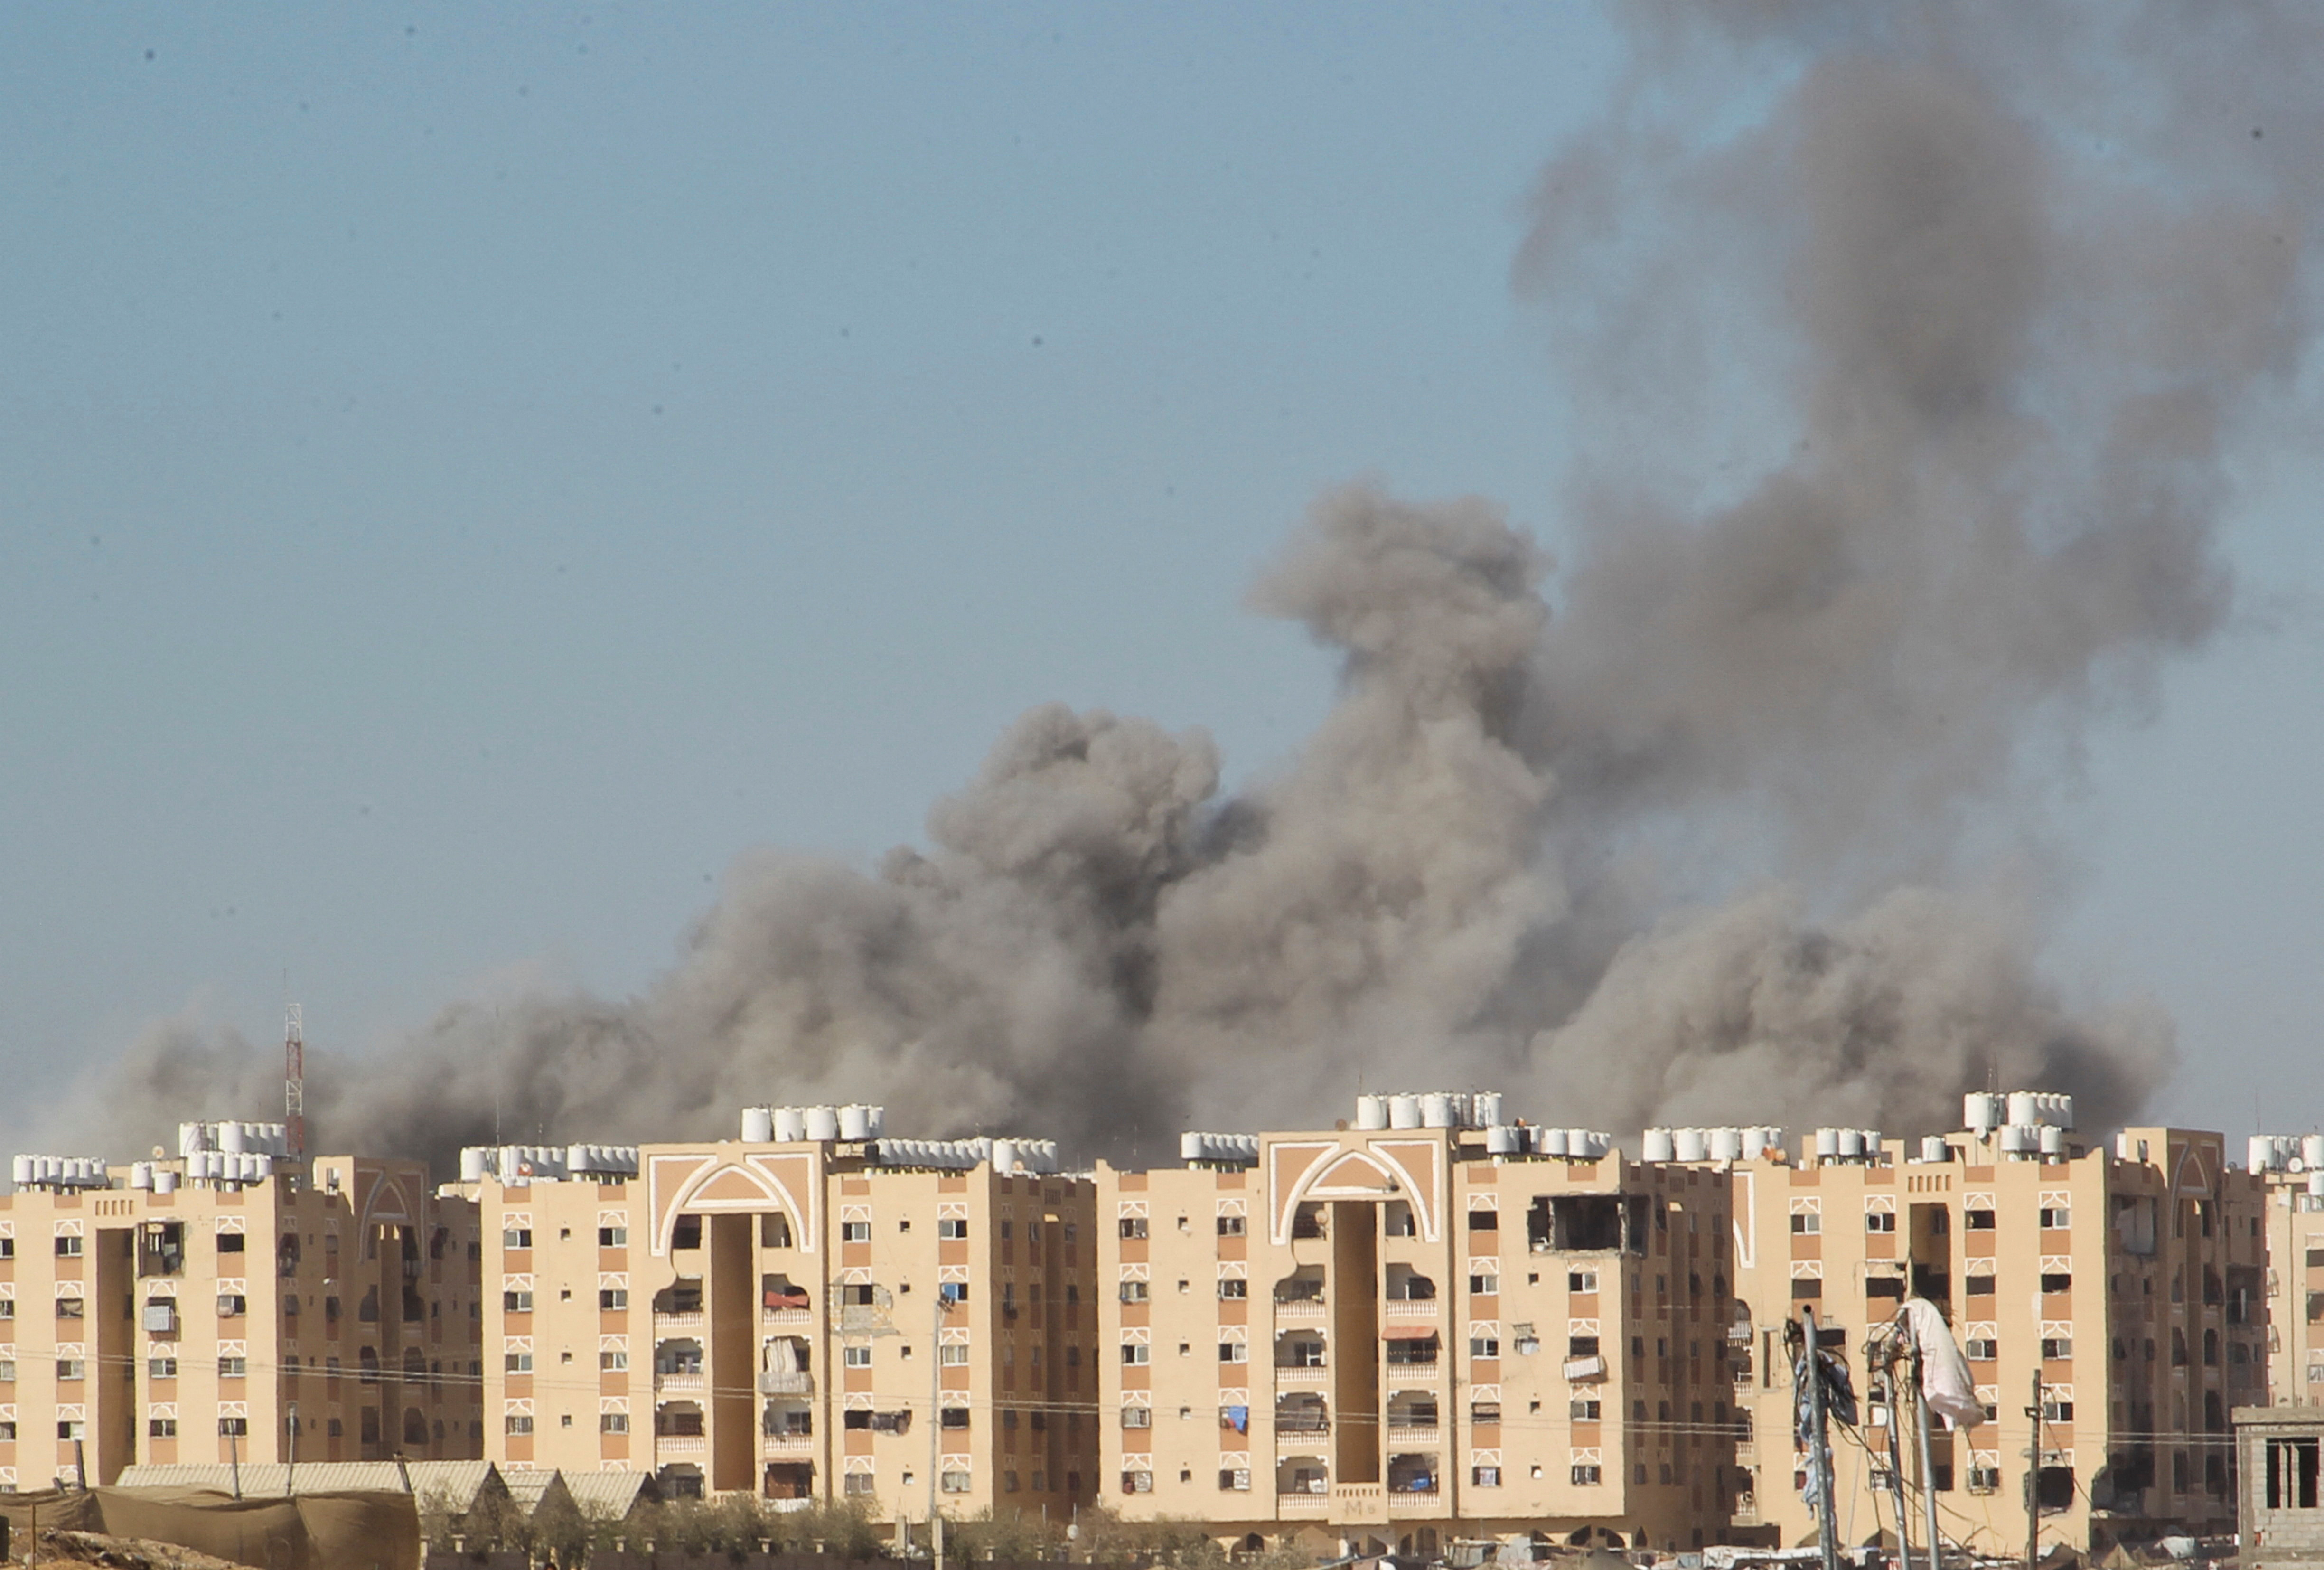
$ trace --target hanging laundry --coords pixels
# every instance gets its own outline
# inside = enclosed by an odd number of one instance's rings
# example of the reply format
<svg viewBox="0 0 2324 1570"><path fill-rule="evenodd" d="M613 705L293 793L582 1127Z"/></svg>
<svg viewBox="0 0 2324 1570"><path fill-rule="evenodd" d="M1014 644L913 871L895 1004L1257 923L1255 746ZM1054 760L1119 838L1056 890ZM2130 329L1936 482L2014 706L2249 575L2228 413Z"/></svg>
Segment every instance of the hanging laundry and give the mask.
<svg viewBox="0 0 2324 1570"><path fill-rule="evenodd" d="M1948 1419L1955 1429L1972 1428L1984 1421L1984 1405L1977 1398L1969 1365L1937 1307L1922 1298L1908 1298L1900 1309L1899 1321L1920 1356L1922 1391L1931 1411Z"/></svg>

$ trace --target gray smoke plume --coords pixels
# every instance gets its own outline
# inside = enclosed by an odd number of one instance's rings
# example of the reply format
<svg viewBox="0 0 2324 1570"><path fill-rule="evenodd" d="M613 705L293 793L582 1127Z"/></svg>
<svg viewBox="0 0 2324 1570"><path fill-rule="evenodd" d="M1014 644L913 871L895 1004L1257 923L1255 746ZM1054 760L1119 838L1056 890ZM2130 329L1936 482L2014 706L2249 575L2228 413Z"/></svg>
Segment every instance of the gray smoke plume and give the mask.
<svg viewBox="0 0 2324 1570"><path fill-rule="evenodd" d="M775 852L743 859L669 976L636 1001L542 995L499 1011L461 1003L387 1058L318 1057L315 1122L329 1146L432 1156L492 1136L645 1140L724 1131L743 1101L874 1100L909 1131L1041 1131L1090 1153L1160 1155L1190 1121L1250 1128L1328 1121L1360 1083L1499 1085L1530 1115L1628 1131L1649 1121L1847 1121L1904 1131L1952 1124L1962 1088L2034 1083L2079 1093L2086 1126L2133 1115L2171 1063L2171 1026L2149 1005L2076 997L2044 977L2044 946L2065 864L2045 826L2083 726L2149 703L2160 667L2217 635L2234 604L2218 540L2231 490L2230 438L2295 378L2304 352L2324 115L2308 14L2220 7L1628 7L1638 68L1606 116L1544 171L1517 264L1517 289L1572 382L1582 461L1564 509L1565 572L1486 501L1411 503L1362 485L1325 494L1250 596L1255 611L1296 621L1341 664L1340 697L1314 735L1254 789L1224 797L1210 741L1106 714L1038 707L1003 734L973 783L930 812L927 848L896 851L874 871ZM137 1044L103 1087L114 1127L271 1100L270 1057L171 1022Z"/></svg>

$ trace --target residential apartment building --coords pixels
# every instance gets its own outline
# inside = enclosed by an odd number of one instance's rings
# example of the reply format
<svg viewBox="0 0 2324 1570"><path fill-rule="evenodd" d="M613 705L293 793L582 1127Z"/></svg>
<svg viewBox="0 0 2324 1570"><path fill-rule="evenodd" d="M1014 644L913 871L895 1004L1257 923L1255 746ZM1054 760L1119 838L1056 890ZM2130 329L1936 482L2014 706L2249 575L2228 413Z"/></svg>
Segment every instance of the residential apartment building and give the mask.
<svg viewBox="0 0 2324 1570"><path fill-rule="evenodd" d="M2259 1176L2266 1189L2266 1382L2273 1405L2324 1403L2324 1134L2299 1136L2255 1135L2249 1139L2247 1169Z"/></svg>
<svg viewBox="0 0 2324 1570"><path fill-rule="evenodd" d="M1094 1495L1102 1372L1096 1362L1093 1185L1048 1171L1051 1148L1032 1141L921 1141L883 1138L877 1108L748 1108L741 1140L642 1146L580 1169L560 1151L471 1152L461 1191L475 1195L491 1253L485 1315L487 1455L505 1467L652 1471L670 1496L746 1490L780 1500L859 1499L887 1520L1011 1509L1064 1518Z"/></svg>
<svg viewBox="0 0 2324 1570"><path fill-rule="evenodd" d="M431 1195L422 1164L322 1157L303 1170L279 1154L280 1125L188 1124L181 1156L108 1168L98 1160L18 1157L16 1191L0 1197L0 1488L41 1489L76 1480L108 1484L130 1464L472 1458L482 1454L480 1249L473 1205Z"/></svg>
<svg viewBox="0 0 2324 1570"><path fill-rule="evenodd" d="M1811 1307L1828 1345L1846 1355L1860 1393L1875 1387L1863 1353L1868 1329L1893 1321L1905 1295L1925 1298L1945 1312L1967 1353L1987 1422L1932 1438L1933 1477L1948 1539L2005 1554L2024 1543L2029 1468L2041 1502L2042 1538L2090 1549L2173 1530L2231 1530L2235 1509L2228 1409L2266 1400L2264 1185L2250 1174L2227 1168L2221 1135L2163 1128L2126 1129L2108 1149L2073 1139L2064 1097L1970 1097L1970 1129L1908 1144L1890 1140L1824 1130L1796 1161L1780 1151L1719 1166L1735 1190L1737 1279L1737 1408L1745 1415L1736 1528L1789 1544L1816 1529L1803 1498L1807 1464L1793 1444L1787 1322ZM1834 1445L1838 1497L1856 1502L1849 1541L1870 1532L1887 1504L1888 1433L1868 1408L1866 1424ZM1911 1438L1898 1446L1905 1476L1920 1479Z"/></svg>
<svg viewBox="0 0 2324 1570"><path fill-rule="evenodd" d="M1102 1435L1107 1502L1128 1517L1194 1519L1249 1545L1286 1538L1425 1555L1455 1538L1523 1533L1687 1548L1717 1540L1731 1515L1732 1427L1726 1359L1730 1223L1728 1187L1715 1172L1628 1161L1602 1134L1500 1124L1497 1095L1361 1097L1355 1126L1318 1132L1187 1136L1181 1168L1097 1172L1103 1340L1112 1371Z"/></svg>

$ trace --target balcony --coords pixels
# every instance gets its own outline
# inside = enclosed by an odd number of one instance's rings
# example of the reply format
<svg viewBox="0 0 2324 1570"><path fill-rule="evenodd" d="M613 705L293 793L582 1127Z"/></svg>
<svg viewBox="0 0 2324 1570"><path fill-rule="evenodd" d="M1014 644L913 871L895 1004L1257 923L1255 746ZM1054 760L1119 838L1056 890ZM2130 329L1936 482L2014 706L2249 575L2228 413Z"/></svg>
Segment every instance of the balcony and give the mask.
<svg viewBox="0 0 2324 1570"><path fill-rule="evenodd" d="M1328 1369L1321 1363L1296 1365L1277 1365L1274 1370L1276 1385L1280 1389L1322 1388L1328 1383Z"/></svg>
<svg viewBox="0 0 2324 1570"><path fill-rule="evenodd" d="M814 1381L811 1373L805 1370L766 1371L759 1376L758 1390L761 1395L780 1395L807 1396L814 1393Z"/></svg>
<svg viewBox="0 0 2324 1570"><path fill-rule="evenodd" d="M1438 1316L1440 1301L1434 1298L1392 1299L1386 1300L1383 1306L1383 1317L1391 1320L1433 1320Z"/></svg>
<svg viewBox="0 0 2324 1570"><path fill-rule="evenodd" d="M1434 1488L1425 1490L1390 1490L1387 1495L1388 1510L1390 1517L1415 1517L1442 1514L1445 1509L1442 1496Z"/></svg>
<svg viewBox="0 0 2324 1570"><path fill-rule="evenodd" d="M1277 1495L1276 1515L1279 1518L1324 1518L1332 1513L1333 1499L1329 1494L1308 1492L1281 1492Z"/></svg>
<svg viewBox="0 0 2324 1570"><path fill-rule="evenodd" d="M690 1310L665 1310L657 1305L652 1316L657 1334L663 1331L696 1330L706 1328L706 1316L699 1307Z"/></svg>
<svg viewBox="0 0 2324 1570"><path fill-rule="evenodd" d="M807 1326L813 1324L812 1311L804 1307L768 1307L761 1310L761 1324L765 1326Z"/></svg>
<svg viewBox="0 0 2324 1570"><path fill-rule="evenodd" d="M663 1455L706 1454L708 1447L706 1436L698 1435L687 1436L656 1436L655 1445L657 1453Z"/></svg>
<svg viewBox="0 0 2324 1570"><path fill-rule="evenodd" d="M810 1455L816 1453L816 1442L811 1435L785 1433L767 1436L763 1438L762 1451L768 1456L791 1456Z"/></svg>
<svg viewBox="0 0 2324 1570"><path fill-rule="evenodd" d="M1433 1446L1440 1444L1440 1428L1433 1425L1425 1427L1399 1425L1392 1421L1386 1430L1388 1444L1398 1445Z"/></svg>
<svg viewBox="0 0 2324 1570"><path fill-rule="evenodd" d="M1277 1299L1275 1305L1275 1314L1277 1322L1320 1322L1327 1318L1326 1307L1321 1298L1299 1298L1296 1299Z"/></svg>
<svg viewBox="0 0 2324 1570"><path fill-rule="evenodd" d="M706 1376L698 1370L683 1371L657 1371L653 1386L658 1392L699 1392L707 1390Z"/></svg>

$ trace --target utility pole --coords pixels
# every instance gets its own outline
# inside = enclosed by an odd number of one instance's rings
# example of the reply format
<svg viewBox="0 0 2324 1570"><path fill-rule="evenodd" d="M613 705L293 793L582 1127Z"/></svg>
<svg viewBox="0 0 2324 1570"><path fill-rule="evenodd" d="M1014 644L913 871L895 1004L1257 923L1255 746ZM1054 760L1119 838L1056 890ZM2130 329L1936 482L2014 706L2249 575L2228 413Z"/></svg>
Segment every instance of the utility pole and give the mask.
<svg viewBox="0 0 2324 1570"><path fill-rule="evenodd" d="M1908 1515L1902 1475L1900 1427L1901 1411L1898 1390L1899 1360L1895 1354L1896 1343L1892 1336L1886 1341L1890 1360L1885 1369L1889 1488L1896 1516L1899 1560L1904 1570L1910 1570L1912 1556L1907 1527Z"/></svg>
<svg viewBox="0 0 2324 1570"><path fill-rule="evenodd" d="M1819 1539L1823 1570L1839 1570L1840 1561L1832 1464L1829 1442L1827 1412L1820 1365L1821 1349L1813 1308L1802 1306L1802 1323L1805 1339L1804 1371L1810 1395L1812 1464L1819 1492Z"/></svg>
<svg viewBox="0 0 2324 1570"><path fill-rule="evenodd" d="M2038 1366L2032 1378L2032 1400L2026 1410L2032 1425L2032 1437L2026 1482L2027 1531L2026 1570L2034 1570L2037 1561L2040 1501L2038 1482L2042 1455L2043 1382Z"/></svg>
<svg viewBox="0 0 2324 1570"><path fill-rule="evenodd" d="M1916 1344L1912 1362L1917 1425L1919 1457L1928 1554L1928 1570L1941 1570L1938 1510L1932 1458L1932 1416L1926 1396L1923 1356Z"/></svg>
<svg viewBox="0 0 2324 1570"><path fill-rule="evenodd" d="M295 1473L297 1440L299 1430L299 1405L295 1400L287 1403L287 1436L286 1496L295 1496Z"/></svg>
<svg viewBox="0 0 2324 1570"><path fill-rule="evenodd" d="M945 1301L940 1282L931 1302L931 1336L928 1349L931 1375L931 1397L928 1413L929 1444L928 1515L933 1570L942 1570L943 1557L942 1528L938 1514L941 1406L941 1332Z"/></svg>

